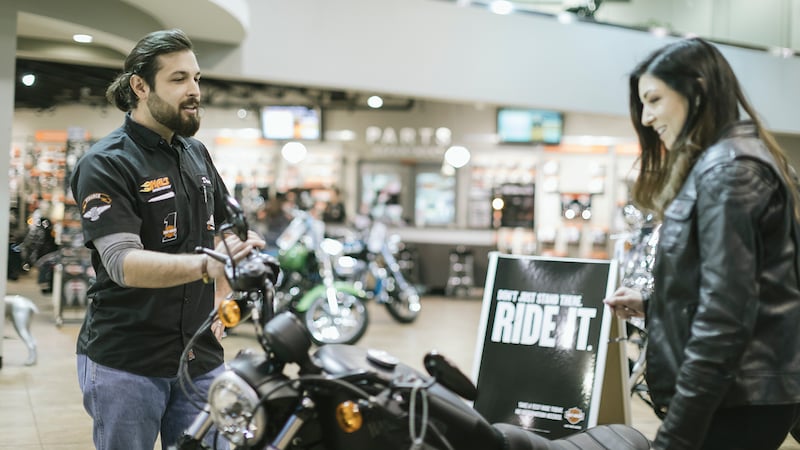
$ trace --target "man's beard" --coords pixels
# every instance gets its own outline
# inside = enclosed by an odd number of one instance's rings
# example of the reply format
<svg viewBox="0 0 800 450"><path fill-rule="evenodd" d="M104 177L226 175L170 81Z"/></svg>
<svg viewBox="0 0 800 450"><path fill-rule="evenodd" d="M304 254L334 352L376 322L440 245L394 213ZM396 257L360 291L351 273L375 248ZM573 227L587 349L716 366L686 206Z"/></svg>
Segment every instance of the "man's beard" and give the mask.
<svg viewBox="0 0 800 450"><path fill-rule="evenodd" d="M153 91L147 100L147 105L154 119L178 135L189 137L194 136L199 129L200 123L199 115L189 115L185 119L181 113L183 107L188 106L199 105L198 100L191 100L181 103L177 111Z"/></svg>

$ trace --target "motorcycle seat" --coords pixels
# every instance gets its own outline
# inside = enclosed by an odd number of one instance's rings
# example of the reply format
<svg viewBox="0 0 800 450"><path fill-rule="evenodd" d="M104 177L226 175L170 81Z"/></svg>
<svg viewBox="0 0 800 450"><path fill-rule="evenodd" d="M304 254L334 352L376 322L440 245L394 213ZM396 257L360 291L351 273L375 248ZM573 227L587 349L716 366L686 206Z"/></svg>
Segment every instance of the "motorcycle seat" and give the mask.
<svg viewBox="0 0 800 450"><path fill-rule="evenodd" d="M584 431L561 439L551 440L515 425L499 423L493 425L503 436L505 450L646 450L650 448L650 442L641 432L629 426L620 424L602 425L590 428Z"/></svg>

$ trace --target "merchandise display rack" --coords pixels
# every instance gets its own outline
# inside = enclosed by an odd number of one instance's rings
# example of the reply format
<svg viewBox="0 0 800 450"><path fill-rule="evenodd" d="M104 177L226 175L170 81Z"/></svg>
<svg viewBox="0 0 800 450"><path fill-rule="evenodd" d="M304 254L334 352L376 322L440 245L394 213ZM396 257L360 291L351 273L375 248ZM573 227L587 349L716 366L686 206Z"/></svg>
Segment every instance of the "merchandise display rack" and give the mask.
<svg viewBox="0 0 800 450"><path fill-rule="evenodd" d="M94 282L95 276L91 261L90 251L85 247L82 234L80 209L75 200L68 183L64 183L63 214L57 224L56 242L59 246L59 259L54 269L53 282L53 301L56 325L61 326L65 320L82 320L89 301L87 294L89 286ZM88 150L91 144L87 138L73 138L67 140L65 164L65 180L69 180L75 164L80 157Z"/></svg>
<svg viewBox="0 0 800 450"><path fill-rule="evenodd" d="M86 292L94 277L89 250L83 246L80 211L70 191L68 182L73 168L78 159L91 145L87 135L81 128L71 128L67 130L38 130L23 143L16 143L12 148L12 160L9 184L13 187L19 224L12 232L19 233L24 232L28 221L36 217L49 220L52 224L53 238L58 249L54 257L39 259L35 265L38 269L38 282L42 293L51 295L56 326L61 326L65 320L82 320L88 301Z"/></svg>

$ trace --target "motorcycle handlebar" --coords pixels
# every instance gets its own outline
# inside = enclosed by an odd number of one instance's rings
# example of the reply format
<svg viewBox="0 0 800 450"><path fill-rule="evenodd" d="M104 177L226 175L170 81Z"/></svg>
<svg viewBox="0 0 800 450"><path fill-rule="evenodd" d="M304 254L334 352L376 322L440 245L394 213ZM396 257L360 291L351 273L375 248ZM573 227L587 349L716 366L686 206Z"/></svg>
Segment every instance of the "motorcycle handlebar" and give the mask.
<svg viewBox="0 0 800 450"><path fill-rule="evenodd" d="M222 263L226 263L230 260L227 255L217 252L214 250L206 248L201 246L197 246L194 250L195 253L200 254L205 254L214 259Z"/></svg>

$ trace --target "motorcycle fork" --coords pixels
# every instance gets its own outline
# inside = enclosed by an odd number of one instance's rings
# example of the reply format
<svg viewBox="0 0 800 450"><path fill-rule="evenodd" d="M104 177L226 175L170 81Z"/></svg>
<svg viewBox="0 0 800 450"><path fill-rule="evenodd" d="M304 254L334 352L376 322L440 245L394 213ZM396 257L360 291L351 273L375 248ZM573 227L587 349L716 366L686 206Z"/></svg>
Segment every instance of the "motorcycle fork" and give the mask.
<svg viewBox="0 0 800 450"><path fill-rule="evenodd" d="M337 290L334 284L333 268L330 256L323 259L322 280L325 287L325 293L327 301L331 314L335 316L339 316L339 308L337 296Z"/></svg>
<svg viewBox="0 0 800 450"><path fill-rule="evenodd" d="M198 442L202 441L205 435L210 429L213 424L210 414L209 406L207 403L203 409L184 433L184 437L188 437Z"/></svg>
<svg viewBox="0 0 800 450"><path fill-rule="evenodd" d="M382 250L382 256L384 260L387 272L394 278L397 285L397 291L403 291L410 287L404 276L394 255L387 247Z"/></svg>
<svg viewBox="0 0 800 450"><path fill-rule="evenodd" d="M303 425L314 413L315 403L309 397L304 397L301 401L299 407L287 421L272 443L266 448L269 450L285 450L291 445L293 440Z"/></svg>
<svg viewBox="0 0 800 450"><path fill-rule="evenodd" d="M385 270L376 260L372 259L370 262L369 270L374 281L374 285L370 292L375 300L379 303L385 303L389 301L388 293L385 284L385 280L387 273Z"/></svg>

